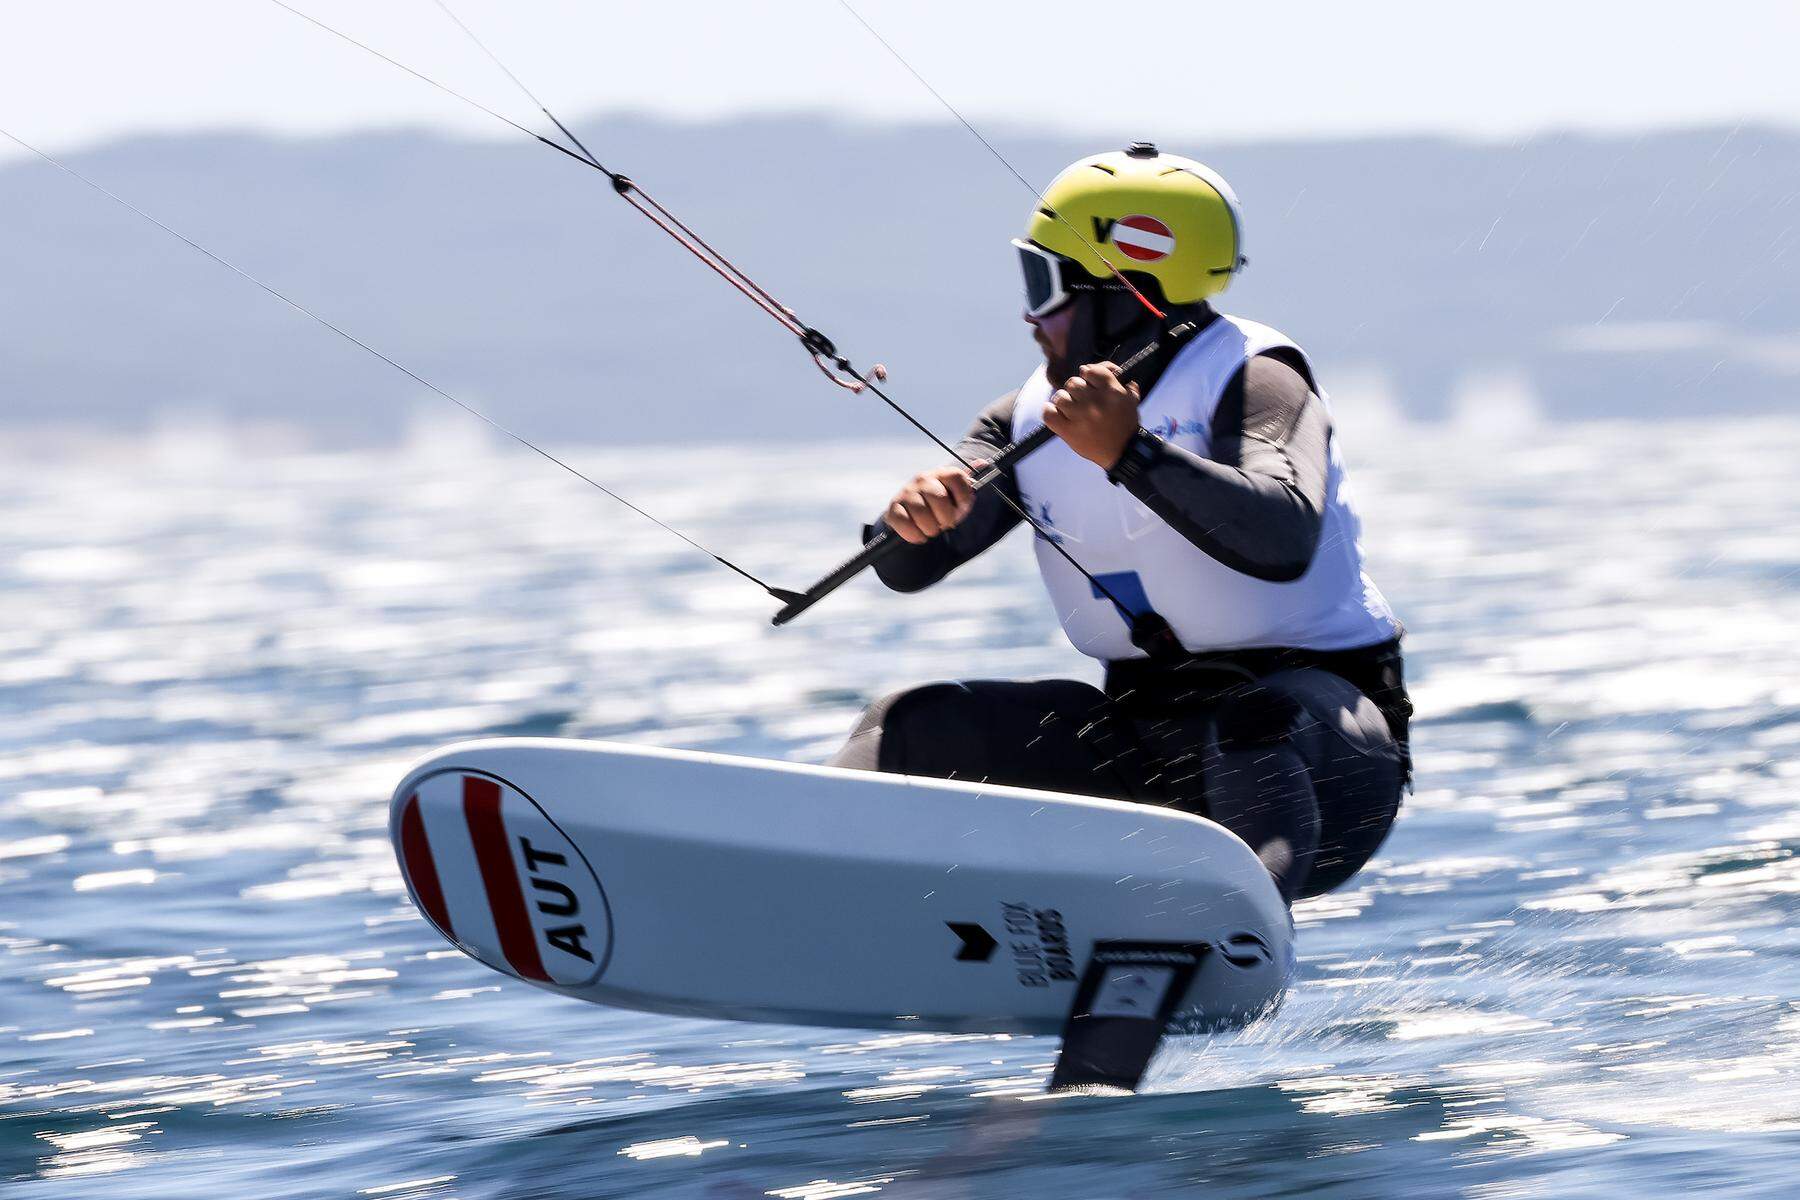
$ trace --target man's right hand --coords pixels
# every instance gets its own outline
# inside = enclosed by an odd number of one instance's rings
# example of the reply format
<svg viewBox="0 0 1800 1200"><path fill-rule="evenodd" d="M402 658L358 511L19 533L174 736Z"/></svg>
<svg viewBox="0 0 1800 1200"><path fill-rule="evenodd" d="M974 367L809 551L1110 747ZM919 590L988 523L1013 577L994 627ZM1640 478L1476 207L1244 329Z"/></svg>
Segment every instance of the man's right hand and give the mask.
<svg viewBox="0 0 1800 1200"><path fill-rule="evenodd" d="M901 488L883 514L886 525L909 544L921 544L942 532L956 526L968 516L975 500L970 471L959 463L920 473ZM973 466L978 468L986 464L977 461Z"/></svg>

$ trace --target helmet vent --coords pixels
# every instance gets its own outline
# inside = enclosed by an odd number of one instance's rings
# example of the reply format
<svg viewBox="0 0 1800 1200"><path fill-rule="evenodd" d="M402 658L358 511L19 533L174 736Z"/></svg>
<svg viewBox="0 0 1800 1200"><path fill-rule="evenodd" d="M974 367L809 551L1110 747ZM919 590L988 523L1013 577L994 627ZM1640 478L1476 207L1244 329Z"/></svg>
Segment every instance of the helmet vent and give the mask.
<svg viewBox="0 0 1800 1200"><path fill-rule="evenodd" d="M1113 168L1105 164L1099 163L1091 163L1090 166L1109 175L1116 175L1117 171Z"/></svg>

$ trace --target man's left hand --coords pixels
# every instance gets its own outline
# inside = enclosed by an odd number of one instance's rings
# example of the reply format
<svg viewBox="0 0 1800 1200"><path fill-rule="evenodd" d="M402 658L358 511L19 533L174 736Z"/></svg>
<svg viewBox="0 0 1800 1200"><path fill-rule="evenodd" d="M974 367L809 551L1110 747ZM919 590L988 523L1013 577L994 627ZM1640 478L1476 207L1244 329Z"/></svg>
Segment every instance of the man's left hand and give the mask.
<svg viewBox="0 0 1800 1200"><path fill-rule="evenodd" d="M1085 365L1054 394L1044 412L1044 424L1079 455L1108 471L1117 464L1138 427L1139 387L1122 381L1119 368L1110 362Z"/></svg>

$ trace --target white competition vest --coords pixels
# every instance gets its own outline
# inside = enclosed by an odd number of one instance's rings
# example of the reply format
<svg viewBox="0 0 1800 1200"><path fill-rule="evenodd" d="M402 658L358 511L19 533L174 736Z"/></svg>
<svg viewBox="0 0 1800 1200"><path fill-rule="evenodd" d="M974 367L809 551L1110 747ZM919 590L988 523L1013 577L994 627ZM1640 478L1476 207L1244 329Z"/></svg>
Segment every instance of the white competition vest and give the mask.
<svg viewBox="0 0 1800 1200"><path fill-rule="evenodd" d="M1282 583L1259 580L1225 566L1198 548L1062 441L1055 439L1019 464L1015 476L1024 505L1076 559L1134 612L1149 607L1166 619L1190 652L1271 647L1338 650L1372 645L1395 637L1399 628L1384 598L1363 571L1360 530L1335 432L1330 439L1324 523L1312 564L1299 580ZM1210 458L1210 423L1225 388L1251 357L1279 348L1305 355L1285 335L1263 325L1221 314L1182 348L1140 406L1141 425L1171 444ZM1129 640L1129 628L1117 609L1038 535L1036 558L1065 632L1077 650L1103 661L1145 657ZM1024 384L1015 401L1012 435L1017 442L1038 428L1053 390L1041 365Z"/></svg>

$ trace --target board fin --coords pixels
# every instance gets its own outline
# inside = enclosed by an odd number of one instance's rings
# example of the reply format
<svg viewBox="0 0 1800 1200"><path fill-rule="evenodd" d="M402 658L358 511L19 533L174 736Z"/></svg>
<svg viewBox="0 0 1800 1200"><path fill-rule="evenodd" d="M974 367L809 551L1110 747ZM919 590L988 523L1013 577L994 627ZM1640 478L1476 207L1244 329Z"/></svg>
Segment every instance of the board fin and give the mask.
<svg viewBox="0 0 1800 1200"><path fill-rule="evenodd" d="M1099 941L1094 944L1063 1031L1062 1047L1048 1086L1051 1092L1102 1086L1135 1091L1179 1003L1212 947L1204 942Z"/></svg>

